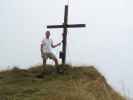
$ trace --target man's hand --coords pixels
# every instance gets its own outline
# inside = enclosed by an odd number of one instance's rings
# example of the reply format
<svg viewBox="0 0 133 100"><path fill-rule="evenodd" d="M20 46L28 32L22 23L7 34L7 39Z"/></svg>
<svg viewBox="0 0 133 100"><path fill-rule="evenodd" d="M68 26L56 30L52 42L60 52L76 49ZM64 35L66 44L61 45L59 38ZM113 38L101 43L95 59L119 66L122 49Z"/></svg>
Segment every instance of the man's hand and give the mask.
<svg viewBox="0 0 133 100"><path fill-rule="evenodd" d="M55 45L52 44L52 46L51 44L52 48L54 48L61 45L62 41L57 44Z"/></svg>
<svg viewBox="0 0 133 100"><path fill-rule="evenodd" d="M58 45L62 45L60 44L64 41L60 41L62 42L58 43Z"/></svg>

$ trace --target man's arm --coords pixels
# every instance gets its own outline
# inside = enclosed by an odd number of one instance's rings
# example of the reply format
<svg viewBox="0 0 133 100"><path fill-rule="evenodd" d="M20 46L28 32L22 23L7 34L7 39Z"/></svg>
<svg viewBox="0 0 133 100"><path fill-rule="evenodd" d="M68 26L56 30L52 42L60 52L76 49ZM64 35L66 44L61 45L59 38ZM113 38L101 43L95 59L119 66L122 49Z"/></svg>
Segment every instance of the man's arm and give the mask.
<svg viewBox="0 0 133 100"><path fill-rule="evenodd" d="M62 41L61 42L57 43L59 44L53 45L53 41L51 45L53 49L54 48L55 48L60 45L61 45Z"/></svg>

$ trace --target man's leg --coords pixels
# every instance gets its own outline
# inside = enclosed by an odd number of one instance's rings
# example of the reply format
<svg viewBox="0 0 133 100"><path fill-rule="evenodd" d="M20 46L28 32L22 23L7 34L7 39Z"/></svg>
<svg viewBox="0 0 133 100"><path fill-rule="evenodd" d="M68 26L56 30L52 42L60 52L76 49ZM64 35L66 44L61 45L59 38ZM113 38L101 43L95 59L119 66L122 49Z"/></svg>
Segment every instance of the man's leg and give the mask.
<svg viewBox="0 0 133 100"><path fill-rule="evenodd" d="M44 55L43 60L43 65L42 74L43 76L46 72L46 63L47 59L46 55Z"/></svg>
<svg viewBox="0 0 133 100"><path fill-rule="evenodd" d="M58 65L58 61L57 58L53 58L53 59L55 63L55 65Z"/></svg>
<svg viewBox="0 0 133 100"><path fill-rule="evenodd" d="M49 55L50 59L52 59L55 63L56 71L59 72L58 61L56 57L53 53L50 53Z"/></svg>
<svg viewBox="0 0 133 100"><path fill-rule="evenodd" d="M49 58L53 60L55 63L55 65L58 65L58 61L56 57L53 53L49 53Z"/></svg>
<svg viewBox="0 0 133 100"><path fill-rule="evenodd" d="M46 69L46 56L44 54L42 57L43 61L43 64L41 73L38 75L36 76L39 78L43 78L46 71L45 67Z"/></svg>
<svg viewBox="0 0 133 100"><path fill-rule="evenodd" d="M53 59L55 63L56 72L59 73L60 71L58 64L58 61L56 57L53 58Z"/></svg>
<svg viewBox="0 0 133 100"><path fill-rule="evenodd" d="M43 66L46 66L46 58L43 58Z"/></svg>

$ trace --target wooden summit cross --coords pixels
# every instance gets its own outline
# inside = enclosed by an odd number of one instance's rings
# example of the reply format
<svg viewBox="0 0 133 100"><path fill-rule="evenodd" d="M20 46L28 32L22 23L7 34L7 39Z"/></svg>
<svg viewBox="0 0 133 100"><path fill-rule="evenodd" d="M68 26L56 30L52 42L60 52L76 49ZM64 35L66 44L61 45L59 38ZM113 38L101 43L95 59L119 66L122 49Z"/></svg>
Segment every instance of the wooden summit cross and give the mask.
<svg viewBox="0 0 133 100"><path fill-rule="evenodd" d="M66 62L66 52L67 38L67 32L68 28L75 28L80 27L84 27L87 25L83 24L68 24L68 5L65 5L65 7L64 20L63 25L48 25L47 28L63 28L63 43L62 52L60 52L60 57L62 60L62 64L65 64Z"/></svg>

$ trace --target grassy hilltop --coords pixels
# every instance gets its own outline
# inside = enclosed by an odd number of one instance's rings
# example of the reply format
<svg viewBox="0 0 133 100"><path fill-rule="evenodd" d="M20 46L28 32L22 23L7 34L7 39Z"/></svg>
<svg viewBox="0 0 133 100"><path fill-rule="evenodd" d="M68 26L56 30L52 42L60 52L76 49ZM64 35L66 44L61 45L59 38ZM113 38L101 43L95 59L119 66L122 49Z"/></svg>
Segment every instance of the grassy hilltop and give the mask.
<svg viewBox="0 0 133 100"><path fill-rule="evenodd" d="M19 68L13 68L15 69L0 72L0 100L125 100L122 96L113 90L106 81L104 77L92 66L84 67L83 66L79 67L72 67L68 65L64 66L60 65L60 70L64 70L64 73L56 73L54 66L47 66L47 68L45 74L46 74L44 78L40 79L36 77L40 72L42 70L42 66L41 65L39 66L35 66L27 70L17 69Z"/></svg>

